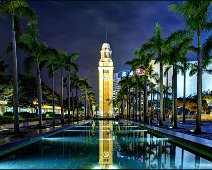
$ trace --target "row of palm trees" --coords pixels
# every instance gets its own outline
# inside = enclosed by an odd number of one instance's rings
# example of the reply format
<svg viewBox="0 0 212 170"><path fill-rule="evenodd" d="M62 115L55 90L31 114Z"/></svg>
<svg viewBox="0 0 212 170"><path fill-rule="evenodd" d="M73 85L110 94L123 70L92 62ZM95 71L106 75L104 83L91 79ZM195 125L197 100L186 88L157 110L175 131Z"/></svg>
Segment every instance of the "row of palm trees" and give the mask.
<svg viewBox="0 0 212 170"><path fill-rule="evenodd" d="M60 70L61 76L61 122L64 123L64 106L63 102L64 98L64 86L67 90L68 102L68 121L70 124L71 118L70 114L71 110L71 101L70 99L72 94L72 99L74 98L74 94L73 90L76 89L75 93L77 100L77 120L78 122L79 110L79 100L82 98L79 98L79 90L83 88L84 92L85 108L85 115L87 118L87 108L88 104L93 113L93 107L92 107L95 103L94 93L89 84L86 80L79 77L77 73L78 71L76 60L80 55L77 53L68 53L64 51L60 51L50 47L39 39L39 32L36 27L37 21L37 16L34 10L29 6L25 0L10 0L6 1L0 1L0 16L6 17L12 20L12 41L7 48L7 52L13 54L13 100L14 122L14 132L20 132L19 124L18 101L18 87L17 64L17 54L16 49L23 51L27 54L27 56L24 61L25 68L28 73L31 70L32 66L35 66L37 73L37 87L39 122L39 127L42 127L42 98L41 75L41 71L44 66L47 66L49 72L49 76L52 80L52 88L53 98L52 102L53 110L53 125L55 125L55 105L54 98L55 88L54 89L55 80L54 79L56 71ZM28 21L26 32L22 34L21 26L19 20L20 19L27 19ZM72 104L73 114L74 116L74 99ZM63 72L66 71L66 75L67 76L63 77Z"/></svg>
<svg viewBox="0 0 212 170"><path fill-rule="evenodd" d="M122 114L124 109L124 102L126 102L128 116L127 117L129 120L130 116L130 109L131 99L136 101L134 105L137 110L132 112L136 114L133 117L135 120L141 120L141 89L144 93L143 112L143 117L144 123L152 122L154 112L153 101L153 92L156 86L159 86L160 100L160 113L158 122L160 126L163 125L163 121L165 120L164 111L164 84L163 79L164 75L168 75L168 70L173 69L172 86L172 104L173 128L177 128L177 72L182 71L184 75L184 96L183 123L185 123L185 91L186 93L185 84L185 75L189 65L186 56L188 52L193 52L197 54L197 64L192 65L190 75L197 73L197 97L198 95L197 103L196 126L195 132L200 133L201 131L202 96L202 77L203 71L212 72L206 68L212 62L212 57L210 56L212 45L212 36L210 35L205 41L201 48L200 40L202 31L211 31L211 21L208 21L209 9L211 1L198 0L200 1L185 0L179 4L170 5L169 10L183 16L187 28L184 30L179 30L175 31L166 39L163 38L160 24L156 23L153 34L153 36L138 49L134 53L135 58L124 63L128 65L133 69L131 70L142 69L143 73L142 75L135 75L131 77L127 76L122 80L120 82L122 88L114 102L114 104L122 108ZM159 63L160 67L159 75L153 70L151 61L156 57L155 63ZM147 85L152 93L151 100L151 112L148 113L148 102ZM197 37L197 47L192 45L196 33ZM133 97L130 97L132 87L137 91L133 93ZM163 66L167 66L165 71ZM139 119L137 119L137 112L139 116Z"/></svg>

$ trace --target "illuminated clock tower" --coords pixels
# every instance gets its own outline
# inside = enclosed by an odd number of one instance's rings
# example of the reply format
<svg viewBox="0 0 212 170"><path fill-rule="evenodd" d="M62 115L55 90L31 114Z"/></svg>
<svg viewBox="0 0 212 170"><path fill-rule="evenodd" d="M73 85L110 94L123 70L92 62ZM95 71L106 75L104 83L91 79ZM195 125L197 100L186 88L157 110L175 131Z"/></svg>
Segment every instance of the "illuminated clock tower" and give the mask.
<svg viewBox="0 0 212 170"><path fill-rule="evenodd" d="M99 62L99 68L98 66L99 74L99 101L100 117L103 118L109 118L113 117L113 104L112 100L113 96L113 71L114 67L113 66L113 62L111 58L112 52L108 43L103 43L102 48L103 49L99 52L101 53L101 58Z"/></svg>

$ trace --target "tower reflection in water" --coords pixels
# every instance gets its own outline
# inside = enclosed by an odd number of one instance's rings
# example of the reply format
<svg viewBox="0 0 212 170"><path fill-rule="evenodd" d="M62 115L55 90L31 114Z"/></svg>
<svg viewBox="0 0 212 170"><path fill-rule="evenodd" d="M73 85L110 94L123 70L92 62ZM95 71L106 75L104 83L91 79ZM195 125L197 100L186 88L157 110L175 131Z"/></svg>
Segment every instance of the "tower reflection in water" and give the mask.
<svg viewBox="0 0 212 170"><path fill-rule="evenodd" d="M112 121L104 120L99 122L99 165L101 169L109 169L113 168L113 126Z"/></svg>

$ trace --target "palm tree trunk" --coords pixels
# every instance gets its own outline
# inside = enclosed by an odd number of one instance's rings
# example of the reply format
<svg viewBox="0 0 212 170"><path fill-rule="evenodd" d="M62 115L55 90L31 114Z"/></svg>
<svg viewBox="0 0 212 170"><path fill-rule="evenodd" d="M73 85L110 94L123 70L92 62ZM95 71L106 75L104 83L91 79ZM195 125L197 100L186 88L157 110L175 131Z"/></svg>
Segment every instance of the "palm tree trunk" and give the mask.
<svg viewBox="0 0 212 170"><path fill-rule="evenodd" d="M73 88L71 88L72 100L72 118L73 116L72 120L74 123L74 119L75 105L73 92Z"/></svg>
<svg viewBox="0 0 212 170"><path fill-rule="evenodd" d="M78 82L76 82L76 91L77 105L77 121L78 123L79 110L79 103L78 90ZM91 109L92 109L92 108L91 107Z"/></svg>
<svg viewBox="0 0 212 170"><path fill-rule="evenodd" d="M151 85L151 106L150 119L150 124L152 124L153 120L153 112L154 114L153 107L153 87Z"/></svg>
<svg viewBox="0 0 212 170"><path fill-rule="evenodd" d="M122 101L121 108L122 112L121 110L122 114L122 118L124 116L124 112L125 108L124 110L125 104L125 100L123 98Z"/></svg>
<svg viewBox="0 0 212 170"><path fill-rule="evenodd" d="M184 74L183 72L184 76L184 83L183 88L184 86L183 93L183 118L182 123L186 123L185 118L185 112L186 98L185 99L186 93L186 62L184 65Z"/></svg>
<svg viewBox="0 0 212 170"><path fill-rule="evenodd" d="M37 89L38 97L38 106L39 120L39 126L41 129L42 125L42 93L41 80L40 69L38 64L37 71L37 82L38 86L37 84L38 91Z"/></svg>
<svg viewBox="0 0 212 170"><path fill-rule="evenodd" d="M139 119L139 123L141 120L141 89L139 85L139 93L138 91L139 95L139 100L138 98L139 102L138 105Z"/></svg>
<svg viewBox="0 0 212 170"><path fill-rule="evenodd" d="M132 102L133 108L132 115L132 119L135 120L135 88L133 88L132 95Z"/></svg>
<svg viewBox="0 0 212 170"><path fill-rule="evenodd" d="M138 86L136 84L136 89L135 96L136 94L135 98L136 96L135 101L135 120L137 121L138 120L137 116L138 110Z"/></svg>
<svg viewBox="0 0 212 170"><path fill-rule="evenodd" d="M85 87L85 107L84 105L85 109L85 119L87 119L87 91Z"/></svg>
<svg viewBox="0 0 212 170"><path fill-rule="evenodd" d="M172 111L171 118L171 122L173 122L174 116L174 75L172 75Z"/></svg>
<svg viewBox="0 0 212 170"><path fill-rule="evenodd" d="M174 111L173 128L177 128L177 71L175 67L177 66L174 66L173 69L173 75L174 79L173 77L174 83L173 81L174 85L173 83L174 87L173 85L174 93L174 104L173 102Z"/></svg>
<svg viewBox="0 0 212 170"><path fill-rule="evenodd" d="M157 90L157 122L159 119L159 92Z"/></svg>
<svg viewBox="0 0 212 170"><path fill-rule="evenodd" d="M70 123L70 72L69 70L67 78L68 80L68 123Z"/></svg>
<svg viewBox="0 0 212 170"><path fill-rule="evenodd" d="M144 82L144 112L143 117L144 123L147 123L147 115L148 103L147 88L147 78L145 75Z"/></svg>
<svg viewBox="0 0 212 170"><path fill-rule="evenodd" d="M162 126L163 124L163 118L162 120L163 116L163 65L164 64L160 63L160 110L159 125Z"/></svg>
<svg viewBox="0 0 212 170"><path fill-rule="evenodd" d="M166 92L164 90L164 94L162 95L164 95L163 108L163 120L164 122L166 117L165 113L166 109L165 105L166 99Z"/></svg>
<svg viewBox="0 0 212 170"><path fill-rule="evenodd" d="M14 25L14 16L12 16L12 35L13 51L13 105L14 121L14 131L15 133L19 133L20 131L19 124L19 120L18 105L19 105L18 98L18 82L17 65L17 61L16 44L15 30Z"/></svg>
<svg viewBox="0 0 212 170"><path fill-rule="evenodd" d="M197 133L201 133L201 121L202 105L202 65L201 61L200 48L200 32L199 29L197 33L198 39L198 45L197 56L198 64L197 81L197 108L196 121L196 125L195 132Z"/></svg>
<svg viewBox="0 0 212 170"><path fill-rule="evenodd" d="M127 106L128 110L127 113L128 111L127 115L128 113L128 120L130 120L130 112L131 108L130 110L131 105L130 102L131 104L130 95L130 88L128 86L127 90L127 94L128 102L128 108Z"/></svg>
<svg viewBox="0 0 212 170"><path fill-rule="evenodd" d="M52 98L52 102L53 116L53 127L55 124L55 107L54 94L54 72L52 68L52 96L53 94Z"/></svg>
<svg viewBox="0 0 212 170"><path fill-rule="evenodd" d="M61 123L64 123L64 114L63 101L64 96L63 89L63 70L61 67Z"/></svg>

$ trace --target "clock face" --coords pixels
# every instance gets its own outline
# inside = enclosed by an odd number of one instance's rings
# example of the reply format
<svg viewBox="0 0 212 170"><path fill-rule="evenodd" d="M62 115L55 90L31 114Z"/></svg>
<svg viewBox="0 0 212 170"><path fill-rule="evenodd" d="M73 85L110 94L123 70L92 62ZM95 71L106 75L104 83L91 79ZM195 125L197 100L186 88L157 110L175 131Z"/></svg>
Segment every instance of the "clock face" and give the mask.
<svg viewBox="0 0 212 170"><path fill-rule="evenodd" d="M104 76L104 80L108 80L108 76Z"/></svg>

